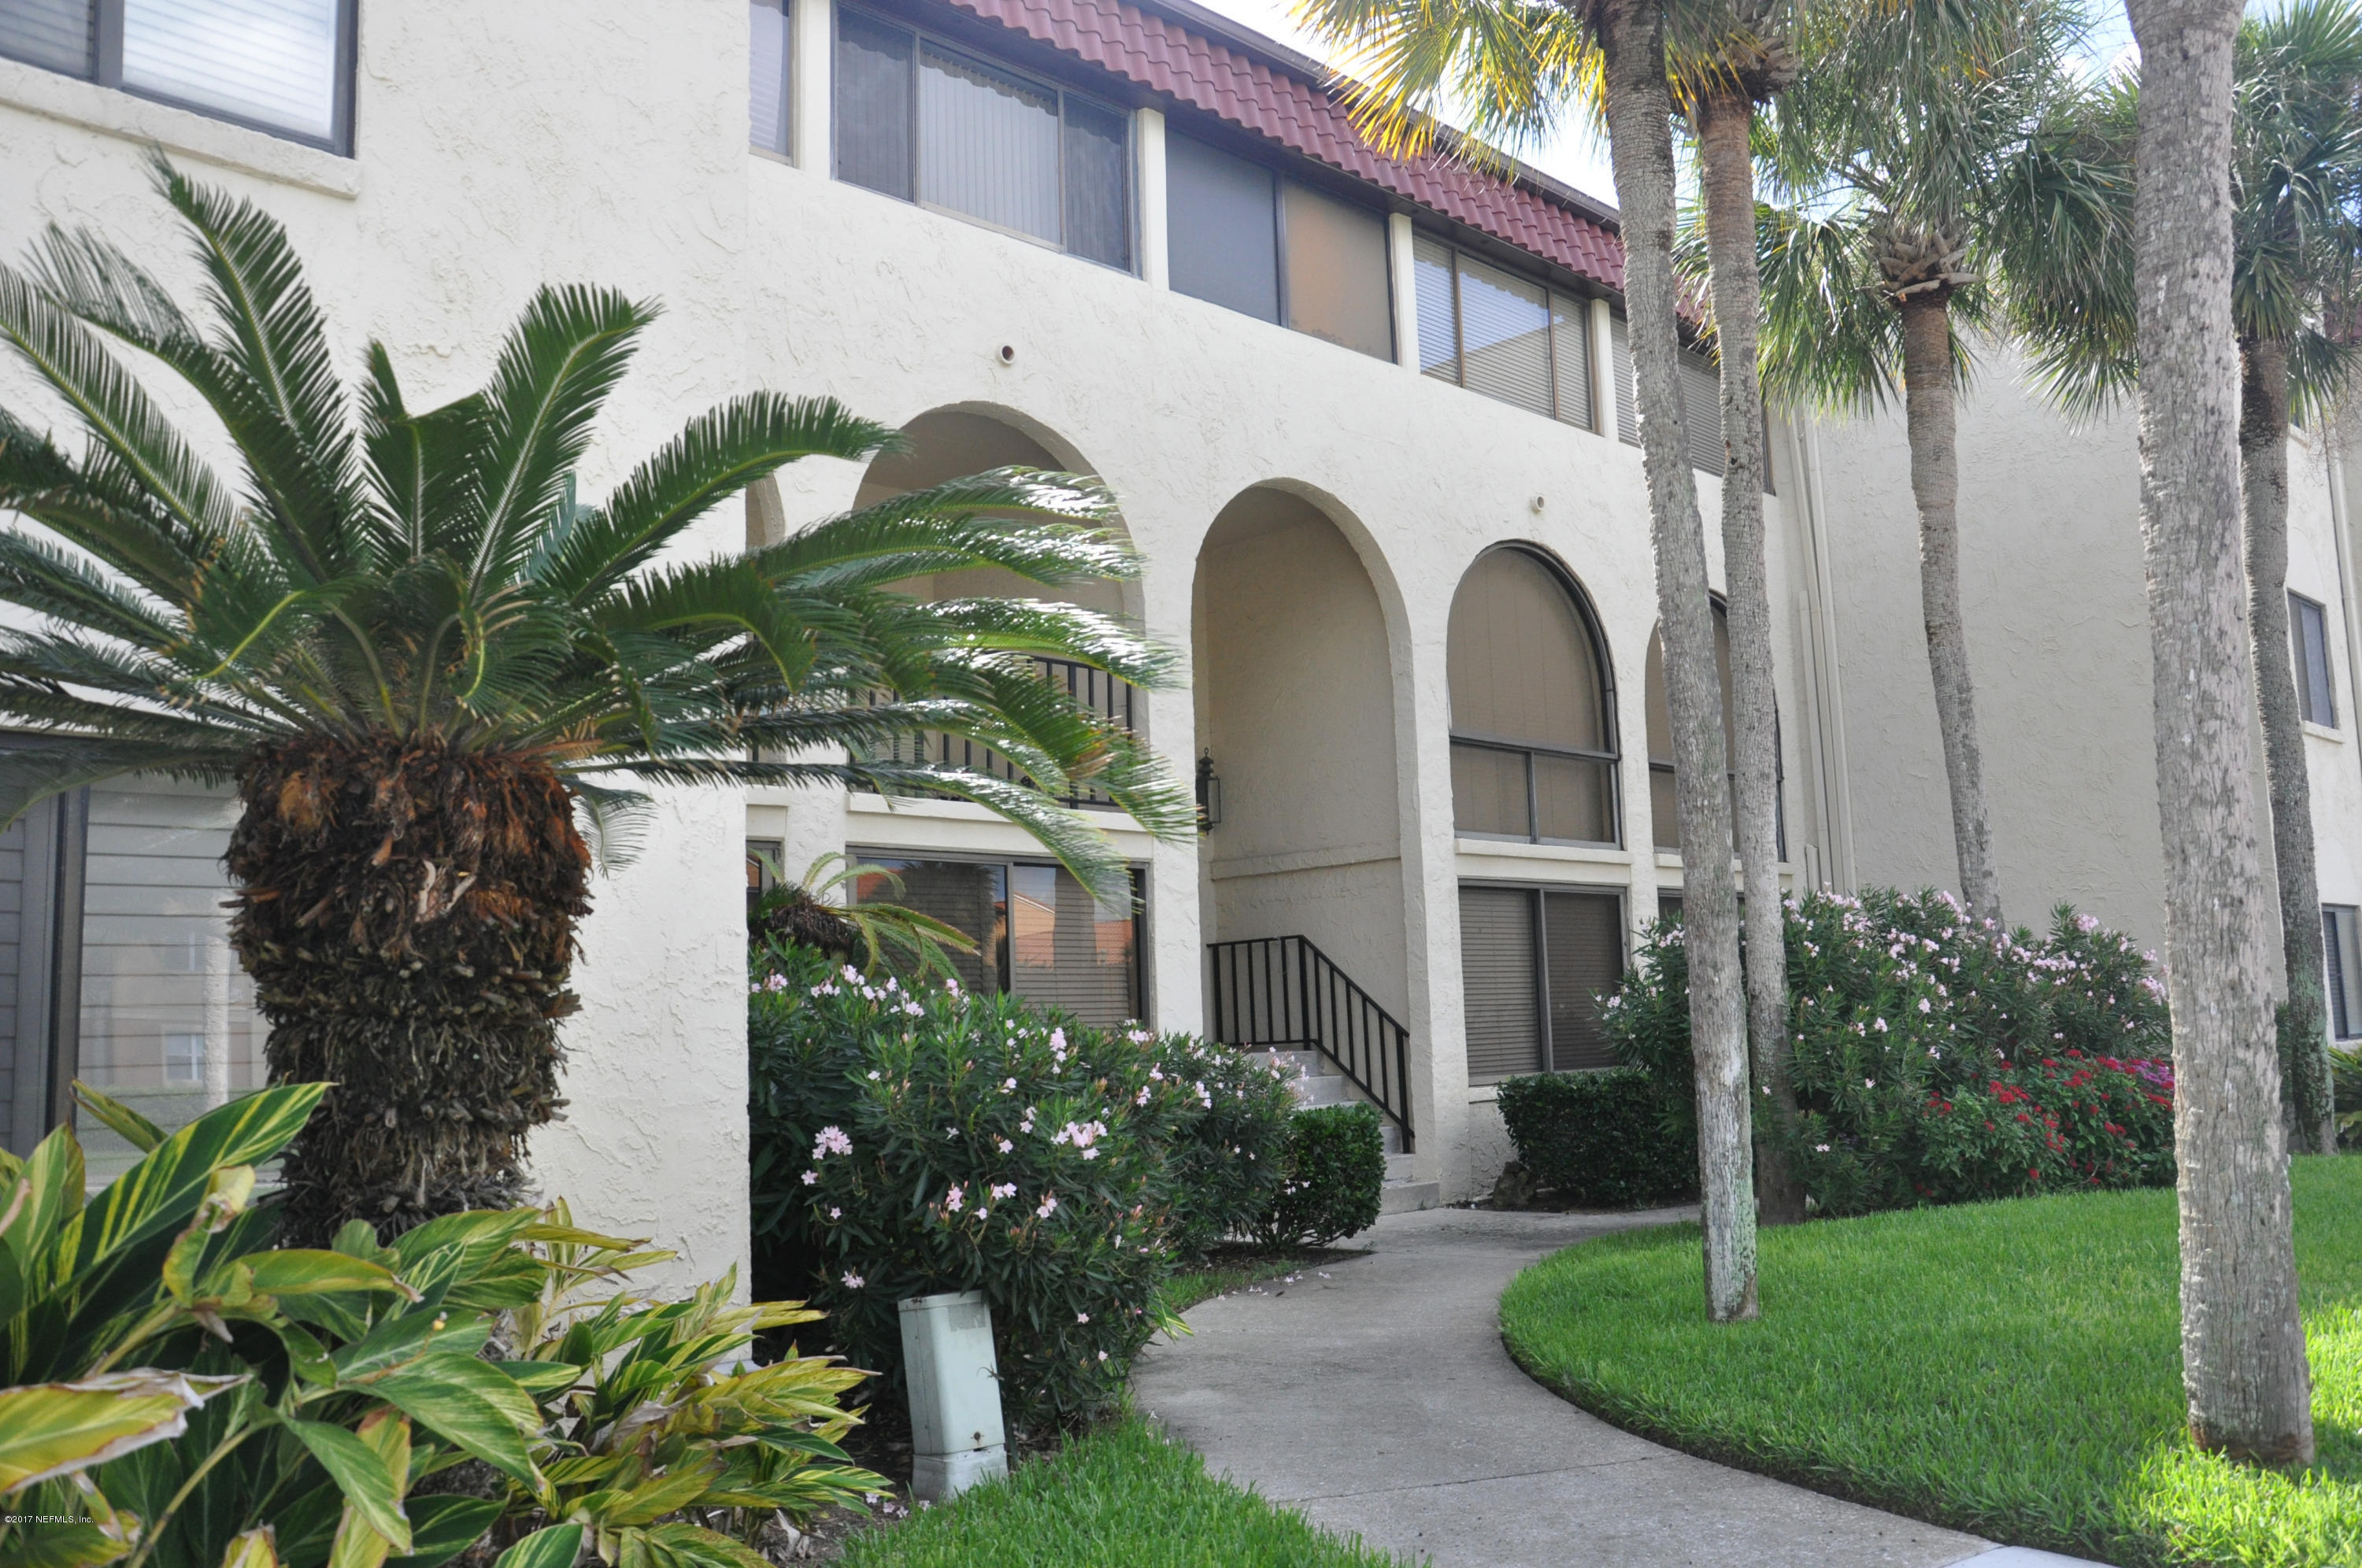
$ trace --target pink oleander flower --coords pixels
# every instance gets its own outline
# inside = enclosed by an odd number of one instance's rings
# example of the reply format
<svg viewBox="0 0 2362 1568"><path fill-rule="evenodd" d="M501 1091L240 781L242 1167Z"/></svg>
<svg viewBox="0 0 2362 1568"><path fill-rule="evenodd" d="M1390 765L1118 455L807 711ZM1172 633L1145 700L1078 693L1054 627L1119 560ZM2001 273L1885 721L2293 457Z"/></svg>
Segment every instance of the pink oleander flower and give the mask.
<svg viewBox="0 0 2362 1568"><path fill-rule="evenodd" d="M1046 1220L1059 1207L1055 1195L1047 1195L1035 1211L1038 1218Z"/></svg>
<svg viewBox="0 0 2362 1568"><path fill-rule="evenodd" d="M989 1190L991 1198L997 1200L1013 1198L1018 1190L1014 1182L1006 1184L996 1184L990 1187Z"/></svg>
<svg viewBox="0 0 2362 1568"><path fill-rule="evenodd" d="M812 1169L808 1169L801 1174L802 1184L806 1186L815 1186L819 1178L818 1171Z"/></svg>
<svg viewBox="0 0 2362 1568"><path fill-rule="evenodd" d="M848 1272L842 1275L843 1285L848 1289L856 1290L864 1288L865 1283L864 1277L859 1274Z"/></svg>
<svg viewBox="0 0 2362 1568"><path fill-rule="evenodd" d="M965 1202L964 1189L960 1185L955 1184L949 1188L944 1203L947 1211L957 1213L963 1209Z"/></svg>
<svg viewBox="0 0 2362 1568"><path fill-rule="evenodd" d="M854 1147L848 1136L837 1126L832 1124L822 1128L816 1136L813 1158L817 1161L832 1154L850 1154Z"/></svg>

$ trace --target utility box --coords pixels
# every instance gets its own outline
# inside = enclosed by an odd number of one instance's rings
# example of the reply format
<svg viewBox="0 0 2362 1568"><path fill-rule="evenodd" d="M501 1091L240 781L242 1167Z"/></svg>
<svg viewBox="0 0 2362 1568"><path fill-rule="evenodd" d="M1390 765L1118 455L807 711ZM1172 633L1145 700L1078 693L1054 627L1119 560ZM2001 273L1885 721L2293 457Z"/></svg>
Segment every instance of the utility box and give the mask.
<svg viewBox="0 0 2362 1568"><path fill-rule="evenodd" d="M1004 1425L989 1309L980 1290L908 1298L898 1304L912 1431L914 1497L927 1501L945 1501L980 1482L1008 1474Z"/></svg>

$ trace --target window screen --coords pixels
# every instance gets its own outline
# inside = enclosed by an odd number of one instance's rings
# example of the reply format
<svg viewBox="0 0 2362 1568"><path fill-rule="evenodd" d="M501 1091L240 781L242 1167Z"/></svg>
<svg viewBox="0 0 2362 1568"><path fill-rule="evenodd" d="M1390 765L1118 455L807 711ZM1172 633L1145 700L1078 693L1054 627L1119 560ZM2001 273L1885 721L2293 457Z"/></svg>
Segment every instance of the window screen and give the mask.
<svg viewBox="0 0 2362 1568"><path fill-rule="evenodd" d="M750 146L783 155L789 151L789 29L786 0L750 0Z"/></svg>
<svg viewBox="0 0 2362 1568"><path fill-rule="evenodd" d="M94 46L94 6L90 0L9 0L0 6L0 54L50 69L83 75L92 74Z"/></svg>
<svg viewBox="0 0 2362 1568"><path fill-rule="evenodd" d="M1589 344L1591 310L1588 302L1552 293L1551 300L1551 355L1554 370L1557 418L1585 429L1595 429Z"/></svg>
<svg viewBox="0 0 2362 1568"><path fill-rule="evenodd" d="M1452 254L1445 246L1421 236L1414 238L1415 301L1418 328L1420 369L1425 373L1457 383L1460 376Z"/></svg>
<svg viewBox="0 0 2362 1568"><path fill-rule="evenodd" d="M1548 416L1552 413L1552 386L1550 351L1551 316L1545 290L1462 256L1459 260L1459 294L1462 383L1470 389Z"/></svg>
<svg viewBox="0 0 2362 1568"><path fill-rule="evenodd" d="M122 82L126 85L320 141L336 136L339 0L124 0Z"/></svg>
<svg viewBox="0 0 2362 1568"><path fill-rule="evenodd" d="M1069 96L1065 101L1064 139L1065 246L1070 252L1118 268L1131 269L1130 156L1129 122L1123 116Z"/></svg>
<svg viewBox="0 0 2362 1568"><path fill-rule="evenodd" d="M2324 606L2291 592L2289 597L2298 703L2303 719L2325 726L2335 726L2336 721Z"/></svg>
<svg viewBox="0 0 2362 1568"><path fill-rule="evenodd" d="M2362 912L2352 907L2328 906L2323 911L2327 988L2333 1030L2336 1038L2343 1040L2362 1037Z"/></svg>
<svg viewBox="0 0 2362 1568"><path fill-rule="evenodd" d="M1524 889L1462 887L1460 890L1461 938L1468 1072L1470 1084L1489 1084L1540 1069L1540 1031L1532 893Z"/></svg>
<svg viewBox="0 0 2362 1568"><path fill-rule="evenodd" d="M1601 1026L1598 998L1618 988L1623 966L1622 906L1619 897L1612 893L1550 891L1541 895L1551 1070L1559 1071L1614 1066L1617 1062Z"/></svg>
<svg viewBox="0 0 2362 1568"><path fill-rule="evenodd" d="M1619 309L1613 313L1610 319L1610 371L1616 397L1616 426L1618 438L1627 444L1639 445L1639 440L1637 418L1636 387L1629 346L1628 321Z"/></svg>
<svg viewBox="0 0 2362 1568"><path fill-rule="evenodd" d="M1719 477L1726 471L1727 455L1722 426L1719 379L1716 365L1700 354L1683 352L1678 359L1683 430L1690 462L1695 469Z"/></svg>
<svg viewBox="0 0 2362 1568"><path fill-rule="evenodd" d="M1275 324L1280 321L1275 179L1268 170L1185 137L1167 138L1168 266L1172 289Z"/></svg>
<svg viewBox="0 0 2362 1568"><path fill-rule="evenodd" d="M1385 222L1382 216L1288 181L1283 188L1288 326L1296 329L1384 359L1394 358Z"/></svg>
<svg viewBox="0 0 2362 1568"><path fill-rule="evenodd" d="M1056 94L928 43L922 47L919 77L920 200L1056 244L1061 232L1060 127Z"/></svg>
<svg viewBox="0 0 2362 1568"><path fill-rule="evenodd" d="M849 9L840 9L834 78L834 134L836 177L849 182L907 200L914 195L914 85L912 80L915 38Z"/></svg>

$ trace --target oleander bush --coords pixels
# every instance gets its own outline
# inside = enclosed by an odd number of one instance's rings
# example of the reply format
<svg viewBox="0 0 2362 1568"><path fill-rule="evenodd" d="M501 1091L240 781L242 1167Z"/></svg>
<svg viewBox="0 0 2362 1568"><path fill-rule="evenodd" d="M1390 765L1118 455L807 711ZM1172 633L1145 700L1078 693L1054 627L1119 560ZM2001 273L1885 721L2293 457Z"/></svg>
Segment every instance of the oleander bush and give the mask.
<svg viewBox="0 0 2362 1568"><path fill-rule="evenodd" d="M1792 1161L1819 1212L1842 1214L2084 1187L2125 1187L2173 1179L2170 1037L2163 992L2149 956L2092 918L2059 906L2047 936L1972 922L1948 893L1873 889L1858 898L1815 892L1786 905L1791 1072L1802 1112L1790 1133ZM1603 1017L1614 1049L1655 1083L1663 1138L1694 1140L1684 950L1678 923L1660 922Z"/></svg>
<svg viewBox="0 0 2362 1568"><path fill-rule="evenodd" d="M1502 1082L1496 1102L1521 1161L1536 1184L1572 1202L1602 1207L1636 1207L1694 1195L1698 1177L1694 1121L1667 1117L1661 1102L1665 1091L1648 1072L1623 1067L1595 1071L1528 1076Z"/></svg>
<svg viewBox="0 0 2362 1568"><path fill-rule="evenodd" d="M760 1276L767 1286L787 1280L831 1315L829 1333L851 1359L900 1386L900 1301L911 1296L980 1288L992 1309L1006 1415L1021 1429L1057 1423L1103 1411L1116 1400L1131 1359L1158 1324L1157 1291L1180 1253L1244 1227L1278 1185L1287 1089L1278 1076L1227 1048L1140 1029L1089 1029L1005 996L972 994L950 981L911 988L891 974L868 977L802 946L768 942L754 954L750 1031L755 1217Z"/></svg>
<svg viewBox="0 0 2362 1568"><path fill-rule="evenodd" d="M1385 1167L1382 1127L1377 1109L1364 1102L1299 1110L1288 1121L1283 1177L1258 1227L1258 1237L1267 1244L1322 1247L1371 1227L1380 1216Z"/></svg>

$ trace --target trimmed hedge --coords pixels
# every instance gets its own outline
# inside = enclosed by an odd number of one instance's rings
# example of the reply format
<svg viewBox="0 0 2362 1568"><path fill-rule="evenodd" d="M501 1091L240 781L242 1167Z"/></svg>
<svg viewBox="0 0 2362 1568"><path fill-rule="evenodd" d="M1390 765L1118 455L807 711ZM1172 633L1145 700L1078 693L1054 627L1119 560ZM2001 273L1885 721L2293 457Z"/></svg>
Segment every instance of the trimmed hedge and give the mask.
<svg viewBox="0 0 2362 1568"><path fill-rule="evenodd" d="M1385 1166L1380 1115L1374 1106L1359 1103L1299 1110L1289 1121L1286 1155L1286 1174L1258 1229L1259 1239L1270 1245L1323 1246L1369 1228L1379 1218Z"/></svg>
<svg viewBox="0 0 2362 1568"><path fill-rule="evenodd" d="M1697 1159L1694 1119L1666 1115L1665 1097L1647 1072L1628 1068L1511 1078L1498 1086L1496 1104L1523 1165L1538 1185L1574 1202L1603 1207L1636 1207L1694 1195L1697 1186Z"/></svg>

